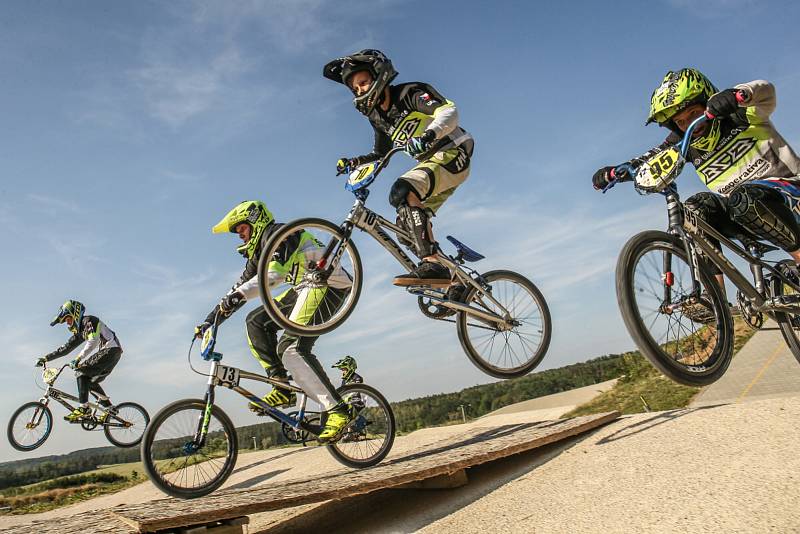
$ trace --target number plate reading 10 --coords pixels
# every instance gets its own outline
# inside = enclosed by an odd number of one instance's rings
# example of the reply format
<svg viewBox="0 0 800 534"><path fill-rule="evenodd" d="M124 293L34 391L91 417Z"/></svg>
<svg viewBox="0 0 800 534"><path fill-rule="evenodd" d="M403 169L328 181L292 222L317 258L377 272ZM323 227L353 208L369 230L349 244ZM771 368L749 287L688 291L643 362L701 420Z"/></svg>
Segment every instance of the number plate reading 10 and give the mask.
<svg viewBox="0 0 800 534"><path fill-rule="evenodd" d="M240 378L240 370L236 368L219 365L216 370L216 377L222 384L231 386L238 386Z"/></svg>

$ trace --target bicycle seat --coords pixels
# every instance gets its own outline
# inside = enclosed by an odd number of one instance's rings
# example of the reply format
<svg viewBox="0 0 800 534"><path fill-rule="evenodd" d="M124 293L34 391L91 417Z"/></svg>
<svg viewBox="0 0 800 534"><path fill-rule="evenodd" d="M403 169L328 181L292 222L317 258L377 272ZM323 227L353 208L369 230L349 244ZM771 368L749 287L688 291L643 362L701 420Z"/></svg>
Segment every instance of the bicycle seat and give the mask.
<svg viewBox="0 0 800 534"><path fill-rule="evenodd" d="M465 261L472 262L476 262L484 258L484 256L473 250L455 238L448 235L447 238L456 248L458 252Z"/></svg>

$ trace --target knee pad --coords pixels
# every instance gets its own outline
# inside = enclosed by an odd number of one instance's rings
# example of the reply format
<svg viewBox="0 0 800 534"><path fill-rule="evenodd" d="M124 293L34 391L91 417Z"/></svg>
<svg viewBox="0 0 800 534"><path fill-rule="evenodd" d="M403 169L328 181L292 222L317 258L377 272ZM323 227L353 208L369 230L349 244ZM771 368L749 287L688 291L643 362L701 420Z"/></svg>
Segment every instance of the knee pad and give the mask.
<svg viewBox="0 0 800 534"><path fill-rule="evenodd" d="M800 248L800 230L792 212L784 202L781 194L775 190L762 186L745 184L732 193L729 198L729 210L731 219L760 238L768 241L787 251L794 251Z"/></svg>
<svg viewBox="0 0 800 534"><path fill-rule="evenodd" d="M405 205L398 207L398 216L409 233L416 254L421 258L433 255L436 251L436 245L431 239L429 233L429 217L426 209Z"/></svg>
<svg viewBox="0 0 800 534"><path fill-rule="evenodd" d="M696 212L705 220L708 221L717 215L724 212L725 208L719 196L710 192L700 192L687 199L684 204L691 209Z"/></svg>
<svg viewBox="0 0 800 534"><path fill-rule="evenodd" d="M407 197L409 193L417 193L409 183L409 182L403 179L397 179L392 186L389 195L389 202L393 207L397 209L401 206L407 204Z"/></svg>

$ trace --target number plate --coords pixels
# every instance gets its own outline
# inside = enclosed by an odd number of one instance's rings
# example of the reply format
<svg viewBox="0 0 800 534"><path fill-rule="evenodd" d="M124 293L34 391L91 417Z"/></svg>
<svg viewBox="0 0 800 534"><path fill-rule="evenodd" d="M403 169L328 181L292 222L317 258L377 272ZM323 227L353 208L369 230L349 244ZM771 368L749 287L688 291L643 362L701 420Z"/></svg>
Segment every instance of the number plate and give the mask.
<svg viewBox="0 0 800 534"><path fill-rule="evenodd" d="M222 385L230 387L237 386L239 385L240 377L240 370L237 368L219 365L216 367L216 378Z"/></svg>
<svg viewBox="0 0 800 534"><path fill-rule="evenodd" d="M640 167L636 177L636 183L644 189L654 191L660 191L667 187L675 178L680 172L679 165L681 162L681 158L679 150L673 146L659 152L650 158Z"/></svg>

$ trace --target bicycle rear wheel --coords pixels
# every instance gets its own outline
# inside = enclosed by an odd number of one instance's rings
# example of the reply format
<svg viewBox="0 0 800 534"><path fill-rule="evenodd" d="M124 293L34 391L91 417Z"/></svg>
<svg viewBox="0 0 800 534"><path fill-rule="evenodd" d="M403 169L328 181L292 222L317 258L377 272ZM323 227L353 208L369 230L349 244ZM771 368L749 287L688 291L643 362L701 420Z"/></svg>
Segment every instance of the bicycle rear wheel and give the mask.
<svg viewBox="0 0 800 534"><path fill-rule="evenodd" d="M26 452L31 451L41 446L48 438L52 430L53 417L49 407L36 400L23 405L14 412L9 421L7 429L7 437L12 447L19 451Z"/></svg>
<svg viewBox="0 0 800 534"><path fill-rule="evenodd" d="M374 388L364 384L348 384L336 390L340 395L357 413L354 420L337 441L328 445L328 451L341 463L352 468L363 468L375 465L385 458L391 449L396 433L396 427L394 415L390 405L383 395Z"/></svg>
<svg viewBox="0 0 800 534"><path fill-rule="evenodd" d="M109 415L108 419L104 425L104 433L109 442L118 447L127 448L138 445L141 441L146 428L150 420L149 415L145 408L138 404L131 402L124 402L115 406L116 414Z"/></svg>
<svg viewBox="0 0 800 534"><path fill-rule="evenodd" d="M172 403L158 412L147 427L142 440L141 457L146 472L153 483L166 494L180 498L196 498L209 494L223 484L233 471L238 453L237 435L233 424L226 414L215 404L207 415L205 401L197 399L184 399ZM195 436L205 416L209 418L207 435L203 444L198 443Z"/></svg>
<svg viewBox="0 0 800 534"><path fill-rule="evenodd" d="M800 314L783 313L773 312L785 341L793 354L800 364ZM778 278L773 277L770 282L772 295L774 297L778 297L786 295L797 295L797 292L791 287L785 284ZM785 260L786 263L793 263L793 260Z"/></svg>
<svg viewBox="0 0 800 534"><path fill-rule="evenodd" d="M470 306L502 316L508 311L515 325L504 331L492 323L480 319L463 311L458 312L457 323L458 337L464 350L472 363L488 375L504 379L519 377L528 373L540 364L549 347L552 325L548 306L542 294L534 284L522 275L511 271L499 270L485 273L482 278L490 287L484 292L471 288L463 301ZM502 307L498 307L488 296L489 293Z"/></svg>
<svg viewBox="0 0 800 534"><path fill-rule="evenodd" d="M270 317L279 327L297 335L308 336L318 336L331 331L341 325L351 314L359 298L362 285L362 264L357 250L352 240L342 247L343 234L339 227L327 220L315 218L304 218L285 224L273 233L262 251L258 268L259 288L263 306ZM324 261L320 261L324 250L330 250Z"/></svg>
<svg viewBox="0 0 800 534"><path fill-rule="evenodd" d="M644 356L662 373L677 382L691 386L707 385L719 379L725 372L732 358L733 348L733 325L730 310L719 285L701 259L699 272L703 301L692 301L693 286L690 266L682 242L676 237L660 231L646 231L635 236L626 243L619 257L616 269L616 290L622 316L629 333Z"/></svg>

